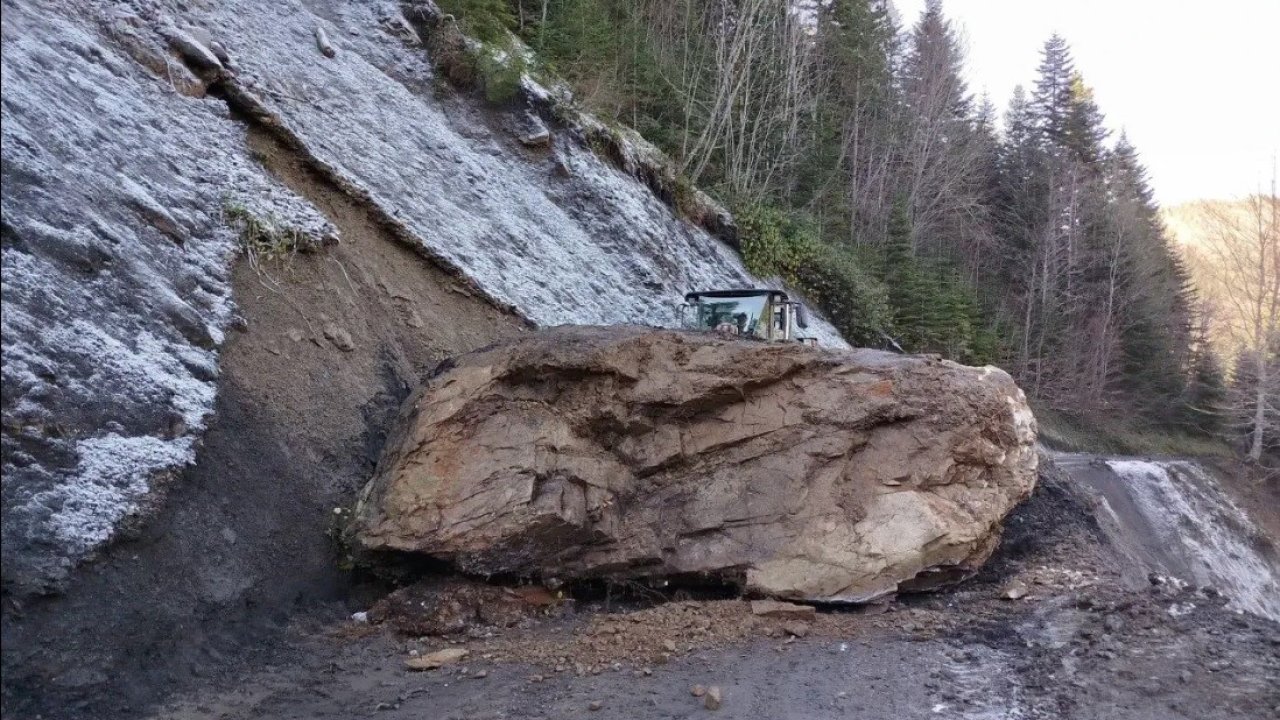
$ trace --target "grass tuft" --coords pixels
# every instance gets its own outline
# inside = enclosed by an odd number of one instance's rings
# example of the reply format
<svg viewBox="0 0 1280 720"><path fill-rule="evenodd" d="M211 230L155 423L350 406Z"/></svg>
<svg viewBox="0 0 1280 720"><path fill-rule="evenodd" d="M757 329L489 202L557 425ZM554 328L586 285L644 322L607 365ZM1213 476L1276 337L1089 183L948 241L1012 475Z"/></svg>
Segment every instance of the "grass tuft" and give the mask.
<svg viewBox="0 0 1280 720"><path fill-rule="evenodd" d="M287 226L271 215L262 217L254 213L242 204L228 199L223 206L223 219L238 231L240 250L255 268L263 260L278 260L290 257L298 253L313 250L316 244L307 234L298 228Z"/></svg>

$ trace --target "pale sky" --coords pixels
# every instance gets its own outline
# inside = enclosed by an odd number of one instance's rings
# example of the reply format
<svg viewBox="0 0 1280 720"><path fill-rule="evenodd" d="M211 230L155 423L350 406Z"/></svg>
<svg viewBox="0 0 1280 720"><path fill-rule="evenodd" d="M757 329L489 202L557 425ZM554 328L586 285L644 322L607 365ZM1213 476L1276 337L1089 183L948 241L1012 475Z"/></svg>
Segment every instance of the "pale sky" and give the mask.
<svg viewBox="0 0 1280 720"><path fill-rule="evenodd" d="M943 12L957 24L968 46L967 79L975 96L987 91L1002 113L1016 84L1032 87L1042 44L1055 31L1064 36L1072 48L1076 66L1096 92L1096 99L1113 130L1125 129L1149 169L1158 200L1166 206L1194 199L1236 197L1269 188L1274 158L1280 149L1280 0L943 0ZM926 0L893 0L906 26L914 24Z"/></svg>

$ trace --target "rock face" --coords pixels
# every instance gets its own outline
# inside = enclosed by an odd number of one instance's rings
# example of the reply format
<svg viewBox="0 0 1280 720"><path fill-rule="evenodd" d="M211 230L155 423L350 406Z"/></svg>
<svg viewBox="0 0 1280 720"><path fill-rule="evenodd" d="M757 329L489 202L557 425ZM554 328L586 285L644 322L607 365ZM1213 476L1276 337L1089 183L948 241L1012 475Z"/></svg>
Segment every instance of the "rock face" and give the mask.
<svg viewBox="0 0 1280 720"><path fill-rule="evenodd" d="M863 601L896 591L923 589L959 579L980 567L998 541L1001 518L1034 487L1036 463L1034 420L1020 391L1006 373L926 358L729 340L703 334L630 327L560 327L463 357L412 395L355 513L354 536L365 549L411 551L451 561L464 571L564 578L689 576L741 583L749 592L782 598L838 602Z"/></svg>

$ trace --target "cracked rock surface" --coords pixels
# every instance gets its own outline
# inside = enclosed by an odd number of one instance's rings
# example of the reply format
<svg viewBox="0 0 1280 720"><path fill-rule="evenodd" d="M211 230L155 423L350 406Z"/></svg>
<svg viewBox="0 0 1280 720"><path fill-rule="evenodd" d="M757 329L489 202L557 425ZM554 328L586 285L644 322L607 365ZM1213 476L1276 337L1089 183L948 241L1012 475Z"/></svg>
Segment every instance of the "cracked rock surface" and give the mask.
<svg viewBox="0 0 1280 720"><path fill-rule="evenodd" d="M979 568L999 539L1000 520L1035 486L1034 422L1021 392L1003 371L867 350L843 351L722 339L704 334L625 327L560 327L463 357L410 398L357 511L356 536L366 548L417 552L454 562L464 571L564 578L702 576L742 585L750 592L782 598L857 603L897 591L928 588L962 579Z"/></svg>

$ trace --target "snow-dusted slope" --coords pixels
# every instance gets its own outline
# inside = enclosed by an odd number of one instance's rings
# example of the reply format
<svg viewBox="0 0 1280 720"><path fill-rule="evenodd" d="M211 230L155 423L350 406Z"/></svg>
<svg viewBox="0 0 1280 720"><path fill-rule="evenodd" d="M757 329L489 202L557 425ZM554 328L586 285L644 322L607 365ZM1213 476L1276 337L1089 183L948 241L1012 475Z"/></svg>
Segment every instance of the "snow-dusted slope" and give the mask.
<svg viewBox="0 0 1280 720"><path fill-rule="evenodd" d="M219 99L203 96L203 87L167 46L175 28L201 43L226 47L235 77L341 182L369 196L385 216L398 220L413 239L537 323L672 323L680 294L699 287L756 285L732 249L675 215L641 183L600 158L562 129L549 150L526 150L482 111L458 104L447 113L437 98L431 61L397 3L348 0L200 0L183 4L150 0L5 0L3 18L4 577L6 585L27 590L55 586L77 562L113 535L124 520L145 510L157 482L192 462L217 388L217 352L234 311L227 275L237 241L221 212L230 202L320 237L333 230L317 212L266 175L247 153L243 126ZM323 27L338 53L329 59L317 50L315 28ZM815 334L828 346L843 342L820 320Z"/></svg>
<svg viewBox="0 0 1280 720"><path fill-rule="evenodd" d="M229 120L222 102L181 97L170 85L146 74L94 24L73 21L65 4L5 3L3 11L3 380L3 574L6 585L34 589L59 581L78 559L111 536L118 523L141 509L154 481L195 459L194 446L216 393L217 349L233 310L227 271L235 250L235 234L220 217L224 201L232 200L323 235L328 222L267 176L245 155L243 129ZM125 22L114 28L122 43L128 32L146 33Z"/></svg>
<svg viewBox="0 0 1280 720"><path fill-rule="evenodd" d="M493 295L518 308L539 324L588 323L671 324L680 294L693 288L756 285L732 249L685 221L632 178L561 133L550 155L518 149L509 133L493 132L478 118L449 117L430 94L433 71L425 50L403 34L397 4L314 1L305 4L333 22L318 21L292 2L267 3L223 2L200 21L232 38L229 48L242 80L258 89L262 101L280 115L316 156L371 195L377 203L410 226L421 241L457 265ZM317 23L326 28L338 51L328 60L314 50L313 32ZM819 330L828 343L840 342L825 326Z"/></svg>
<svg viewBox="0 0 1280 720"><path fill-rule="evenodd" d="M1172 559L1168 571L1176 575L1180 569L1186 581L1220 589L1237 609L1280 621L1280 569L1257 549L1253 539L1262 533L1221 489L1215 479L1198 464L1188 461L1109 460L1106 465L1124 480L1124 484L1163 551L1163 556Z"/></svg>

